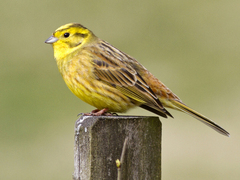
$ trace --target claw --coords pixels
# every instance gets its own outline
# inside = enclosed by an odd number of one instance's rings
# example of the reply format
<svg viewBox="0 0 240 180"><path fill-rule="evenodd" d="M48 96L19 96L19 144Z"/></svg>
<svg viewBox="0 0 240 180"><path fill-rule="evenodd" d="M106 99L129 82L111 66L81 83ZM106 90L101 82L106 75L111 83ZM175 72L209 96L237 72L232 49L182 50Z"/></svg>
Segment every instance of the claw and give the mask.
<svg viewBox="0 0 240 180"><path fill-rule="evenodd" d="M84 113L80 113L76 116L78 117L84 115Z"/></svg>

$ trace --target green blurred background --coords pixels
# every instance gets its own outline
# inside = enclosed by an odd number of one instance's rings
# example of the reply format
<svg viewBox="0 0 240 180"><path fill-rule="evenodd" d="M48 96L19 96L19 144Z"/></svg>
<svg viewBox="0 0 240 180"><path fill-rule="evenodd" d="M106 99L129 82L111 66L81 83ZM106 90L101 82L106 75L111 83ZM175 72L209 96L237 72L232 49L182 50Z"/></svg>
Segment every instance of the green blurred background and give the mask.
<svg viewBox="0 0 240 180"><path fill-rule="evenodd" d="M175 119L161 119L163 126L162 169L163 180L223 180L227 179L240 180L240 109L240 87L239 83L240 71L240 1L235 0L223 1L210 0L196 1L183 0L163 1L105 1L44 0L40 1L21 0L1 0L0 45L1 49L0 82L1 88L0 103L0 179L9 180L15 179L26 180L49 180L72 179L73 168L74 125L78 113L91 111L93 107L85 104L71 93L66 86L59 73L53 55L52 46L43 43L57 27L70 22L78 22L89 28L98 36L123 51L134 57L163 82L187 104L191 107L211 118L232 133L230 138L224 137L191 117L182 113L170 110ZM137 107L127 113L133 115L154 115Z"/></svg>

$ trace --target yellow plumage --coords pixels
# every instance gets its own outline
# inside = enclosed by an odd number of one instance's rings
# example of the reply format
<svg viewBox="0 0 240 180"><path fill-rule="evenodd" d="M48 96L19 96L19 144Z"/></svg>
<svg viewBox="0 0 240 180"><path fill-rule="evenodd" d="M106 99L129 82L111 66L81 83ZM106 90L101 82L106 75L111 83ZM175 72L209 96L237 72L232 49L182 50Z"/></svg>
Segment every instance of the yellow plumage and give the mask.
<svg viewBox="0 0 240 180"><path fill-rule="evenodd" d="M100 110L104 113L107 111L112 112L125 112L132 107L139 106L163 117L172 116L164 107L166 107L182 111L196 118L214 129L224 135L229 136L229 133L206 117L188 107L160 81L138 62L133 58L114 47L108 43L100 39L89 30L80 24L72 23L59 27L45 42L53 45L55 59L56 59L59 70L65 82L71 91L82 100Z"/></svg>

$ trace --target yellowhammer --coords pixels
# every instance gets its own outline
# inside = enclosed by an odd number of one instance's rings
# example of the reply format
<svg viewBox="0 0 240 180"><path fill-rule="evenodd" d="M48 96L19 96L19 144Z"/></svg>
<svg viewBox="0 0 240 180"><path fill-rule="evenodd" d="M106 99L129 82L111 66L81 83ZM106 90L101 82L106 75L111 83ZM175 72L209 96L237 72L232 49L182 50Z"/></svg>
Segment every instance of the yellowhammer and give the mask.
<svg viewBox="0 0 240 180"><path fill-rule="evenodd" d="M103 115L109 112L125 112L132 107L139 106L163 117L172 116L165 108L166 107L182 111L194 117L215 130L224 135L229 136L230 134L225 130L208 118L195 111L187 106L169 89L135 59L114 47L105 41L101 40L85 27L76 23L72 23L61 26L44 42L53 45L55 59L56 59L59 70L66 84L73 93L82 100L98 109L88 114L95 115Z"/></svg>

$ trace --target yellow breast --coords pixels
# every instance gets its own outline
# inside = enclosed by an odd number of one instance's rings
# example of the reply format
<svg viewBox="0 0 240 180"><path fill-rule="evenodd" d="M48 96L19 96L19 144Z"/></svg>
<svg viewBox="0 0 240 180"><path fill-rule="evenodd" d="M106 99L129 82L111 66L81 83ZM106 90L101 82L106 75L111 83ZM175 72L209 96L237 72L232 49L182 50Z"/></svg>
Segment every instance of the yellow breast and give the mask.
<svg viewBox="0 0 240 180"><path fill-rule="evenodd" d="M72 56L70 62L67 57L63 60L57 60L58 68L61 73L64 80L68 87L72 92L74 94L79 98L85 102L99 109L108 108L112 112L125 112L130 108L134 106L134 105L128 97L124 95L117 89L103 82L98 80L94 74L94 68L91 62L87 57L88 57L83 50L81 53L75 54L74 58Z"/></svg>

